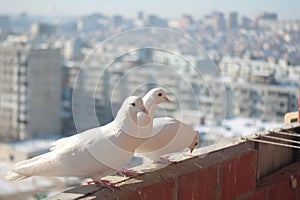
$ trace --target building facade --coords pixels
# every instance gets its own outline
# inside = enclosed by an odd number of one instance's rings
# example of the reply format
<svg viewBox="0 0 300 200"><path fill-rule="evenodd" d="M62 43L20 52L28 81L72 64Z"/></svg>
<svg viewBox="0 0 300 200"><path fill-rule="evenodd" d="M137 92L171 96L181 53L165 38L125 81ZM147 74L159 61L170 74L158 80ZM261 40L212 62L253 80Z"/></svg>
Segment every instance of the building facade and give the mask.
<svg viewBox="0 0 300 200"><path fill-rule="evenodd" d="M62 74L60 50L56 49L36 49L13 47L0 47L0 111L1 115L0 122L0 136L6 140L23 139L45 134L59 134L61 131L61 98Z"/></svg>

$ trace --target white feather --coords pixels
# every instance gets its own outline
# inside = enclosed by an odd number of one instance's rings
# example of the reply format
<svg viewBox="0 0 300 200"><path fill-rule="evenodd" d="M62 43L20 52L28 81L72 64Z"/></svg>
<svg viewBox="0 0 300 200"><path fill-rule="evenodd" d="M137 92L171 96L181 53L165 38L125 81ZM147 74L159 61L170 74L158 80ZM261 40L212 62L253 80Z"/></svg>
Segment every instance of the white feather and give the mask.
<svg viewBox="0 0 300 200"><path fill-rule="evenodd" d="M96 177L102 177L111 173L116 169L121 169L132 159L135 148L141 144L142 140L133 136L137 134L137 113L145 108L141 99L136 97L129 97L123 103L114 121L104 126L91 129L70 137L64 138L54 142L50 152L16 164L14 168L6 174L5 179L9 181L14 181L36 175L41 176L68 176L87 177L91 178ZM128 103L134 100L135 107Z"/></svg>

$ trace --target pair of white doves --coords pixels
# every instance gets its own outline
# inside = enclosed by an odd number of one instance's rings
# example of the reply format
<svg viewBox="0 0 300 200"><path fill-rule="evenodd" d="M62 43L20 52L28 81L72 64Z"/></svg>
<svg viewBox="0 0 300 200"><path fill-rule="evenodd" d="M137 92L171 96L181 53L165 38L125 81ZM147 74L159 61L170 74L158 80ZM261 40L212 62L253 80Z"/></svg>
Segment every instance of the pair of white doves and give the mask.
<svg viewBox="0 0 300 200"><path fill-rule="evenodd" d="M97 181L101 181L101 178L110 174L126 166L131 160L135 152L140 153L150 158L155 161L158 161L162 155L179 151L187 147L192 151L199 141L199 134L192 127L172 118L166 117L157 118L153 119L156 106L160 103L165 101L170 102L163 89L156 88L149 91L142 99L135 96L128 97L123 103L114 120L106 125L88 130L70 137L60 139L54 142L50 152L35 157L15 164L14 168L5 174L5 179L9 181L18 181L33 176L73 176L85 178L91 178Z"/></svg>

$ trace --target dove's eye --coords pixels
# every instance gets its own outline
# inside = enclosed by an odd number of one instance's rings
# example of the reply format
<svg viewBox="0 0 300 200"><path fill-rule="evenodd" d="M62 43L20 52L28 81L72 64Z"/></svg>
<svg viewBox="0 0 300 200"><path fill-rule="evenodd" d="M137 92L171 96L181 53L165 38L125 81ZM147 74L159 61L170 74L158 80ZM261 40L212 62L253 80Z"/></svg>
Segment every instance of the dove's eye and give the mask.
<svg viewBox="0 0 300 200"><path fill-rule="evenodd" d="M158 96L162 96L162 93L159 93Z"/></svg>
<svg viewBox="0 0 300 200"><path fill-rule="evenodd" d="M195 146L199 144L197 143L196 141Z"/></svg>
<svg viewBox="0 0 300 200"><path fill-rule="evenodd" d="M131 105L135 107L135 103L131 103Z"/></svg>

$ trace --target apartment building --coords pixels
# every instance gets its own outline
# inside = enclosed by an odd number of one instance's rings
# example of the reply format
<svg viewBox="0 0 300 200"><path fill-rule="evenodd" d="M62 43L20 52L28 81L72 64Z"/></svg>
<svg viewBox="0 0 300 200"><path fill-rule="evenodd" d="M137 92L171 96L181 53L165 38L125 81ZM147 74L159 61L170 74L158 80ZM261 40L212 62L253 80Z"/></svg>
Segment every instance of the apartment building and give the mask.
<svg viewBox="0 0 300 200"><path fill-rule="evenodd" d="M0 122L0 135L1 139L10 140L29 138L45 134L59 134L61 131L61 98L62 74L60 50L56 49L33 49L24 47L0 47L0 111L1 115Z"/></svg>
<svg viewBox="0 0 300 200"><path fill-rule="evenodd" d="M234 58L224 57L219 65L222 75L232 81L225 83L226 87L230 87L233 92L234 101L232 111L234 114L246 117L253 117L268 120L281 121L285 113L297 110L297 103L298 85L300 78L300 66L292 66L267 62L255 60L246 60L238 58Z"/></svg>

